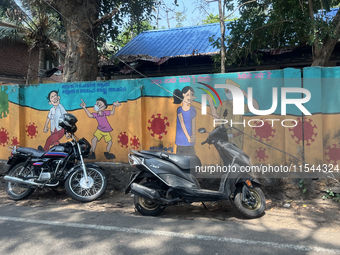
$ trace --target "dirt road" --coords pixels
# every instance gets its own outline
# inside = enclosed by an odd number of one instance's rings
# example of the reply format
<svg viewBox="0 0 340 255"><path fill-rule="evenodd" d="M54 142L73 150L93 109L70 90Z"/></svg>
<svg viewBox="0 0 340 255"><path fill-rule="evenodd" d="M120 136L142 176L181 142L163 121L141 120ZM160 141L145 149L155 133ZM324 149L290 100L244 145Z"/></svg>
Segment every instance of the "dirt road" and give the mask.
<svg viewBox="0 0 340 255"><path fill-rule="evenodd" d="M340 204L330 200L315 199L317 200L297 201L288 201L289 208L284 207L283 204L287 204L287 201L271 200L267 200L266 213L262 218L249 220L243 218L233 206L228 202L224 201L213 203L206 203L207 210L201 203L194 203L190 205L177 206L168 208L158 217L169 218L176 218L185 220L206 219L210 219L213 221L219 221L246 222L252 225L260 225L266 227L280 227L290 229L309 229L310 231L322 229L326 231L336 232L340 232ZM62 188L58 188L58 194L49 188L36 190L28 199L20 201L15 201L8 199L5 189L5 182L2 175L0 178L0 211L2 205L23 206L41 208L42 211L46 208L71 209L102 212L118 212L128 214L139 214L134 210L133 203L133 198L131 194L125 194L121 192L107 191L101 199L88 203L81 203L71 199Z"/></svg>

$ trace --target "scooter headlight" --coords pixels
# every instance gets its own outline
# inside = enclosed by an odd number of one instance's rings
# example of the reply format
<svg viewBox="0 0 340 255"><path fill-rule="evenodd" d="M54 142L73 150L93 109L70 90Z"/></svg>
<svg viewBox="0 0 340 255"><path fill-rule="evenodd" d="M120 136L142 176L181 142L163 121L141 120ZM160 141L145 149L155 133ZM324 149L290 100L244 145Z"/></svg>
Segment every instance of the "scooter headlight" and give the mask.
<svg viewBox="0 0 340 255"><path fill-rule="evenodd" d="M128 155L129 159L129 164L132 166L139 165L143 164L143 159L136 156L137 155L130 154Z"/></svg>

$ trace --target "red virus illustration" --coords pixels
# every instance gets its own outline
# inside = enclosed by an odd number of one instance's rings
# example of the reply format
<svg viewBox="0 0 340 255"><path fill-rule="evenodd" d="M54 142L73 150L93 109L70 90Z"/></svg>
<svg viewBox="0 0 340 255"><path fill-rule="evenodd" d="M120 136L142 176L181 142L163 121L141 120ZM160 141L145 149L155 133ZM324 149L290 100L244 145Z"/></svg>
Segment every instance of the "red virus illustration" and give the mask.
<svg viewBox="0 0 340 255"><path fill-rule="evenodd" d="M32 123L30 122L27 126L26 124L26 129L27 127L26 131L28 135L26 136L29 136L32 140L34 136L35 138L37 133L38 133L37 128L37 127L34 122Z"/></svg>
<svg viewBox="0 0 340 255"><path fill-rule="evenodd" d="M132 137L134 138L130 138L130 145L131 145L133 149L138 149L140 145L139 138L136 138L136 136Z"/></svg>
<svg viewBox="0 0 340 255"><path fill-rule="evenodd" d="M167 122L168 119L165 115L163 119L161 118L161 114L157 114L158 117L155 118L155 114L150 117L152 118L148 120L148 123L151 123L151 126L149 127L148 128L149 131L152 130L151 136L155 137L155 134L158 135L158 139L162 139L164 134L165 135L167 134L166 127L167 125L169 128L169 122Z"/></svg>
<svg viewBox="0 0 340 255"><path fill-rule="evenodd" d="M255 151L256 153L255 159L256 158L260 161L258 162L262 162L263 161L264 163L267 158L268 160L268 154L267 156L265 152L266 150L267 149L260 147L259 149Z"/></svg>
<svg viewBox="0 0 340 255"><path fill-rule="evenodd" d="M289 128L289 131L291 131L294 133L290 135L294 140L295 136L297 138L295 141L296 143L300 145L300 141L302 141L303 137L303 133L304 135L304 140L307 141L306 145L308 146L312 145L310 144L315 141L314 139L317 135L316 131L317 127L314 123L314 125L312 125L312 120L310 119L307 120L307 117L304 117L304 132L302 132L302 123L301 118L298 118L297 120L298 122L296 126L292 128ZM295 124L295 122L292 122L292 124Z"/></svg>
<svg viewBox="0 0 340 255"><path fill-rule="evenodd" d="M328 156L327 161L331 163L336 164L337 161L340 160L340 147L335 144L332 145L334 146L328 146L326 152L325 151L325 155L327 158ZM328 153L327 151L328 149Z"/></svg>
<svg viewBox="0 0 340 255"><path fill-rule="evenodd" d="M20 145L19 144L18 138L13 136L12 140L11 138L12 146Z"/></svg>
<svg viewBox="0 0 340 255"><path fill-rule="evenodd" d="M121 147L124 147L124 145L126 149L128 146L128 135L126 135L126 132L121 132L118 136L118 143L122 144L121 145Z"/></svg>
<svg viewBox="0 0 340 255"><path fill-rule="evenodd" d="M265 141L263 140L269 141L274 138L274 134L276 131L277 130L273 128L272 125L262 119L260 119L264 122L263 126L261 126L259 125L262 125L262 122L258 122L256 121L254 122L256 126L258 126L260 127L253 127L253 128L255 131L254 137L255 137L261 141Z"/></svg>
<svg viewBox="0 0 340 255"><path fill-rule="evenodd" d="M9 136L8 136L9 134L5 128L4 130L3 126L0 130L0 145L3 145L5 147L6 144L8 144Z"/></svg>

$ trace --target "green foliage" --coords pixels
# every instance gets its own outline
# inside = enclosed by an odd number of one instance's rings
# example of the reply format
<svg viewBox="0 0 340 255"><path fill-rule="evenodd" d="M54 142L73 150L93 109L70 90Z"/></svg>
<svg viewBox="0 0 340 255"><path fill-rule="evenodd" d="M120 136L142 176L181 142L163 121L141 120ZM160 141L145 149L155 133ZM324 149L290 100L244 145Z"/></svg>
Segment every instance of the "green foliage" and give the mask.
<svg viewBox="0 0 340 255"><path fill-rule="evenodd" d="M219 23L220 21L219 16L218 14L214 15L211 12L206 18L202 20L202 23L203 25L206 24ZM237 20L239 18L234 17L230 17L230 18L225 19L226 22L233 21Z"/></svg>
<svg viewBox="0 0 340 255"><path fill-rule="evenodd" d="M139 33L138 34L137 25L134 25L131 30L131 27L126 26L122 32L120 32L113 42L109 42L104 44L103 46L98 49L101 56L105 56L103 57L108 58L115 54L123 47L135 37L140 33L144 31L153 30L154 28L147 19L146 21L143 21L140 27Z"/></svg>
<svg viewBox="0 0 340 255"><path fill-rule="evenodd" d="M0 20L6 18L6 12L7 8L9 8L13 5L13 1L11 0L1 0L0 5Z"/></svg>
<svg viewBox="0 0 340 255"><path fill-rule="evenodd" d="M180 12L176 12L175 14L175 18L176 22L177 22L176 27L183 27L183 23L182 22L186 19L186 15L184 15L184 14Z"/></svg>
<svg viewBox="0 0 340 255"><path fill-rule="evenodd" d="M127 30L127 28L131 30L135 30L138 34L143 31L144 27L143 27L146 21L150 21L155 17L152 13L153 8L156 4L156 0L133 0L135 1L127 0L101 0L99 9L100 17L107 13L110 13L114 8L119 8L119 12L114 16L110 19L105 21L100 25L99 30L99 35L97 39L100 48L106 41L114 41L120 32L119 28L123 28L123 32Z"/></svg>
<svg viewBox="0 0 340 255"><path fill-rule="evenodd" d="M331 198L333 201L338 202L340 203L340 194L336 193L336 194L330 189L326 191L326 195L325 195L321 198L326 199L327 199Z"/></svg>
<svg viewBox="0 0 340 255"><path fill-rule="evenodd" d="M206 18L202 20L202 23L203 25L206 24L218 23L219 21L219 16L218 14L214 15L211 12Z"/></svg>
<svg viewBox="0 0 340 255"><path fill-rule="evenodd" d="M304 179L301 179L299 182L299 186L302 190L303 188L303 192L304 194L307 190L305 186Z"/></svg>
<svg viewBox="0 0 340 255"><path fill-rule="evenodd" d="M340 0L312 0L314 17L313 21L310 16L308 1L294 0L283 1L279 0L259 0L257 1L243 5L240 9L240 18L230 22L225 26L230 30L230 34L226 39L226 43L228 49L226 53L226 65L247 65L249 58L257 63L261 63L261 59L263 52L275 49L293 48L298 46L318 44L321 48L328 38L340 38L340 35L335 32L335 24L330 20L323 20L323 14L317 15L319 9L324 9L324 12L329 11L331 6L339 4ZM238 5L248 2L248 0L238 0Z"/></svg>

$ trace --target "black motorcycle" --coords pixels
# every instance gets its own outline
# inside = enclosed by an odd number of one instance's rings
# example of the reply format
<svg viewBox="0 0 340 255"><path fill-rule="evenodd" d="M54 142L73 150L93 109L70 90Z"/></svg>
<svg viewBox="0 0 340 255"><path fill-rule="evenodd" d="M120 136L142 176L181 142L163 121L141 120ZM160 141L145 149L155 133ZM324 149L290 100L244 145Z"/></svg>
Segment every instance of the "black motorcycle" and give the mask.
<svg viewBox="0 0 340 255"><path fill-rule="evenodd" d="M150 216L155 216L159 214L168 206L183 204L189 204L193 202L200 202L224 200L229 199L243 215L249 218L255 218L263 215L265 208L265 197L260 187L260 182L243 171L244 168L252 165L249 157L233 143L228 142L228 129L222 125L215 128L209 135L202 145L206 143L214 145L223 160L224 164L229 170L222 174L219 191L201 189L199 183L195 177L197 167L201 167L200 159L196 156L188 156L152 151L133 151L134 154L129 154L129 162L132 166L136 166L137 170L132 174L130 183L126 189L125 193L131 192L134 196L134 202L136 210L143 215ZM207 133L203 127L198 130L201 133Z"/></svg>
<svg viewBox="0 0 340 255"><path fill-rule="evenodd" d="M51 187L57 187L64 183L67 194L77 201L84 202L92 201L103 195L107 187L107 179L104 172L98 165L86 163L85 165L83 158L88 156L91 146L85 138L77 139L74 134L77 129L75 124L77 120L75 116L71 114L64 114L59 121L59 125L64 128L65 132L70 134L73 139L69 142L53 146L49 151L45 152L31 148L14 146L10 157L7 163L9 167L4 178L6 182L6 191L10 198L14 200L19 200L27 198L34 192L36 188Z"/></svg>

